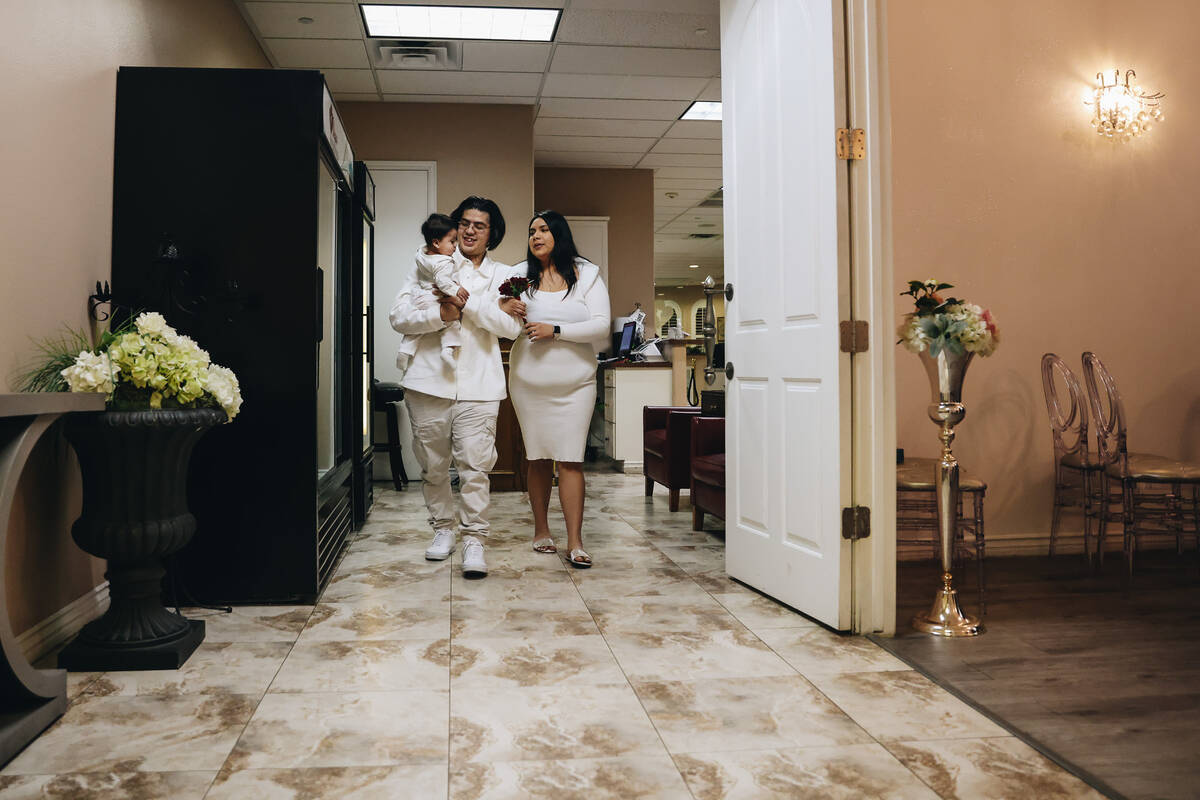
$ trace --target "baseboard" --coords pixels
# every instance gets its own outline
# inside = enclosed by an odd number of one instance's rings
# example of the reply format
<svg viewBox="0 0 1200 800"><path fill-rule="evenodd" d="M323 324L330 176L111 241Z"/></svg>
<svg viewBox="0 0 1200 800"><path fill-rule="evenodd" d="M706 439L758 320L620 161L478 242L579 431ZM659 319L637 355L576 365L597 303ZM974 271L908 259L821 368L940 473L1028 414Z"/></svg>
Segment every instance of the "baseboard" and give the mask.
<svg viewBox="0 0 1200 800"><path fill-rule="evenodd" d="M635 461L625 460L622 462L622 473L629 475L640 475L644 474L644 461Z"/></svg>
<svg viewBox="0 0 1200 800"><path fill-rule="evenodd" d="M98 617L107 609L109 600L109 585L106 581L101 584L18 636L16 641L30 662L35 662L70 641L85 624Z"/></svg>
<svg viewBox="0 0 1200 800"><path fill-rule="evenodd" d="M1049 551L1049 536L1046 531L1033 532L1014 532L998 533L986 532L986 555L990 557L1047 556ZM1056 540L1055 553L1060 554L1083 554L1083 537L1080 531L1065 532L1061 530ZM1172 535L1146 537L1139 542L1139 549L1153 550L1174 549L1176 545ZM1105 553L1122 553L1123 543L1121 530L1119 524L1114 532L1111 527L1105 541ZM899 561L925 560L935 557L929 547L919 551L906 547L898 556ZM1094 532L1092 546L1094 546Z"/></svg>

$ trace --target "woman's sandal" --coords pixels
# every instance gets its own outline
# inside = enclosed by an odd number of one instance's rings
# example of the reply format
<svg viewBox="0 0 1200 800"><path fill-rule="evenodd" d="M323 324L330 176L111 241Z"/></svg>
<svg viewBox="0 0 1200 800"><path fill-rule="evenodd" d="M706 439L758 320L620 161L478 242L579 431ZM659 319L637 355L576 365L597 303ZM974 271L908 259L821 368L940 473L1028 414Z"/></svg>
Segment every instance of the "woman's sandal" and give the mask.
<svg viewBox="0 0 1200 800"><path fill-rule="evenodd" d="M586 551L581 548L577 548L570 551L568 560L571 565L576 568L590 568L592 565L592 558Z"/></svg>
<svg viewBox="0 0 1200 800"><path fill-rule="evenodd" d="M533 541L532 546L535 552L547 554L555 554L557 551L554 541L551 537L544 537Z"/></svg>

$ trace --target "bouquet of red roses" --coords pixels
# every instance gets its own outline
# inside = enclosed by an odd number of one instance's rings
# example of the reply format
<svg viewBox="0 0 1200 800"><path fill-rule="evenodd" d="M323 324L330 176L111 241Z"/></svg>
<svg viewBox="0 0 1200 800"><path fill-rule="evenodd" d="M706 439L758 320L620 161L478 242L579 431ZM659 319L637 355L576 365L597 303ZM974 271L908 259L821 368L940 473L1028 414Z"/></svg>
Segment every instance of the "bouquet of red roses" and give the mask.
<svg viewBox="0 0 1200 800"><path fill-rule="evenodd" d="M499 292L502 297L518 298L527 291L529 284L528 278L523 276L514 276L505 281L499 288Z"/></svg>

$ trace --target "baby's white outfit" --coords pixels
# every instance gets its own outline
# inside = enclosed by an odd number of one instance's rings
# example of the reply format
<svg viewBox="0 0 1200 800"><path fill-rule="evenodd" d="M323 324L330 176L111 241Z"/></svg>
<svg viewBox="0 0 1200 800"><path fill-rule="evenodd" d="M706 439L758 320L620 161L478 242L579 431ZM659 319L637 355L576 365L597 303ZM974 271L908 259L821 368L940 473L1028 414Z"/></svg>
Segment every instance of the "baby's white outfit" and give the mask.
<svg viewBox="0 0 1200 800"><path fill-rule="evenodd" d="M427 309L438 303L432 293L435 288L448 296L456 295L460 287L456 280L456 265L453 257L436 253L428 254L423 246L418 248L415 255L416 269L416 280L420 290L412 292L412 304L419 309ZM416 353L419 337L427 335L441 337L442 357L449 365L454 366L462 342L461 324L455 320L440 330L426 334L402 336L395 364L401 370L401 380Z"/></svg>

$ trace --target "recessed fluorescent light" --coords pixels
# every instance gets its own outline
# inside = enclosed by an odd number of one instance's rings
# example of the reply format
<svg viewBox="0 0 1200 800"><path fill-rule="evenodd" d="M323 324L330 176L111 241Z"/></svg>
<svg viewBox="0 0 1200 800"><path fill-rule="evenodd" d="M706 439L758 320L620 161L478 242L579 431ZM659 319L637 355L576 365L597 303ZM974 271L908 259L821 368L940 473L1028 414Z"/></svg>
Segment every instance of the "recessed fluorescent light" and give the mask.
<svg viewBox="0 0 1200 800"><path fill-rule="evenodd" d="M691 264L690 266L689 264L689 269L698 269L700 265L696 264Z"/></svg>
<svg viewBox="0 0 1200 800"><path fill-rule="evenodd" d="M512 8L359 4L369 37L432 39L530 41L553 41L562 9Z"/></svg>
<svg viewBox="0 0 1200 800"><path fill-rule="evenodd" d="M680 118L682 120L691 120L720 121L722 118L722 103L709 101L697 101L692 103Z"/></svg>

